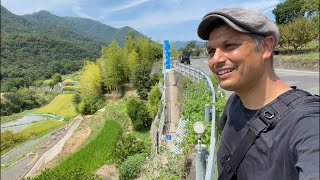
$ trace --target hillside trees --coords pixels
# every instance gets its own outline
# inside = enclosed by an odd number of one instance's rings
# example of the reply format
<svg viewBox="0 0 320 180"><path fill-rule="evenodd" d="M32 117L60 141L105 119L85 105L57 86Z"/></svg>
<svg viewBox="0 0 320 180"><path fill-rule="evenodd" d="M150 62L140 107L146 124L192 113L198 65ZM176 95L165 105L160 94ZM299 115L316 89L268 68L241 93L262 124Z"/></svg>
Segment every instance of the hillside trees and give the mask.
<svg viewBox="0 0 320 180"><path fill-rule="evenodd" d="M136 89L141 98L146 100L149 92L152 86L155 82L155 78L151 78L151 72L152 64L157 60L156 57L162 57L162 49L160 45L154 43L149 39L144 37L140 37L136 40L134 40L134 35L129 35L125 45L122 49L114 40L108 47L102 46L101 51L101 56L96 63L92 62L86 61L81 74L79 84L81 96L80 99L78 94L74 102L79 104L78 107L78 111L83 114L92 114L101 105L103 98L101 98L101 94L105 92L117 91L121 91L124 84L131 82ZM159 77L153 75L152 77Z"/></svg>
<svg viewBox="0 0 320 180"><path fill-rule="evenodd" d="M41 35L19 34L15 34L1 33L1 91L3 92L10 91L15 88L17 89L25 86L27 87L37 80L43 80L52 77L55 73L66 74L79 70L83 65L82 59L96 59L99 55L99 46L91 43L83 43L75 41L68 41L60 39L49 38Z"/></svg>
<svg viewBox="0 0 320 180"><path fill-rule="evenodd" d="M127 81L128 77L127 70L126 72L127 63L124 62L124 57L123 51L116 42L117 41L113 41L108 47L108 48L103 47L102 50L102 55L100 59L99 60L100 67L103 73L102 75L102 79L104 86L105 87L107 91L118 90L119 90L119 87Z"/></svg>

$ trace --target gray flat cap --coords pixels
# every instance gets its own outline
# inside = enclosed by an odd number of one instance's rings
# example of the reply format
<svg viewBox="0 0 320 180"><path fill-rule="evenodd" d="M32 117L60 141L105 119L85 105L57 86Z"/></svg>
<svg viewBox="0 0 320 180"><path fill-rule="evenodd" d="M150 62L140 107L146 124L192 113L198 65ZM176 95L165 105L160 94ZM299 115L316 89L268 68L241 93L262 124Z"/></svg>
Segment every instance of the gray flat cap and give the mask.
<svg viewBox="0 0 320 180"><path fill-rule="evenodd" d="M265 36L273 36L275 39L275 45L278 43L280 34L277 26L261 12L257 10L252 9L240 8L223 8L209 13L204 16L198 27L198 36L204 40L208 40L210 32L212 31L216 22L220 19L237 31L244 33L251 33L260 35Z"/></svg>

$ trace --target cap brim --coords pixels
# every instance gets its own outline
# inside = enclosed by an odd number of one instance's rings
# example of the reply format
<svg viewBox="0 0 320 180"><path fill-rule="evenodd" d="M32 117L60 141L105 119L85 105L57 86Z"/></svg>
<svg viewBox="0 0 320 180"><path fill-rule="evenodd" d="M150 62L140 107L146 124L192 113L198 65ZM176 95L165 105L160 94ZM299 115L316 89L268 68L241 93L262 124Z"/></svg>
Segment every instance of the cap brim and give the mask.
<svg viewBox="0 0 320 180"><path fill-rule="evenodd" d="M230 26L237 31L245 33L250 33L249 31L237 25L227 18L223 16L216 14L211 14L206 16L205 16L199 25L198 28L197 32L199 37L204 40L208 40L209 39L209 35L212 30L212 28L214 25L215 21L216 21L219 19L223 20L226 24Z"/></svg>

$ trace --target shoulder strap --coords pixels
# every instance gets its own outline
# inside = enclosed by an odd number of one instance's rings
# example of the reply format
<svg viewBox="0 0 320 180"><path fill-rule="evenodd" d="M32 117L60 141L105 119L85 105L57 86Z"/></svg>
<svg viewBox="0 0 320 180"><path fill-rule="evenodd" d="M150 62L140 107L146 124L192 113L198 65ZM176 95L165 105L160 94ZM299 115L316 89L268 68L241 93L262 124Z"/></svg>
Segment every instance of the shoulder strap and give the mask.
<svg viewBox="0 0 320 180"><path fill-rule="evenodd" d="M244 137L235 151L232 156L226 158L222 160L223 170L218 179L221 180L230 180L235 173L239 165L250 148L259 135L263 132L265 132L273 128L280 119L280 114L286 113L289 109L291 103L297 104L296 101L303 101L301 97L308 96L312 96L311 94L305 91L292 89L286 92L281 95L272 103L259 110L248 122L249 128ZM311 98L310 101L319 101L319 98Z"/></svg>

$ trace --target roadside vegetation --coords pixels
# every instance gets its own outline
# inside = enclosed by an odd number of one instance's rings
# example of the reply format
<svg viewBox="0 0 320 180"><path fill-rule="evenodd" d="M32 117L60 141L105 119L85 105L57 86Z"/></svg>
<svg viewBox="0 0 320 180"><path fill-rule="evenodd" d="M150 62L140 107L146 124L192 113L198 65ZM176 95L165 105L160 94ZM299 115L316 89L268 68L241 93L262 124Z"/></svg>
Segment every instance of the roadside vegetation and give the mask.
<svg viewBox="0 0 320 180"><path fill-rule="evenodd" d="M1 133L1 155L2 155L9 151L20 144L29 140L35 139L50 132L59 127L60 127L66 123L66 122L62 121L52 120L46 120L39 122L35 123L19 132L15 133L11 131L5 131Z"/></svg>

